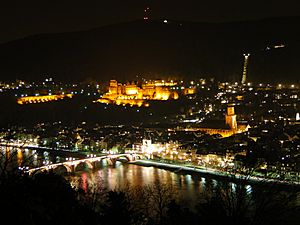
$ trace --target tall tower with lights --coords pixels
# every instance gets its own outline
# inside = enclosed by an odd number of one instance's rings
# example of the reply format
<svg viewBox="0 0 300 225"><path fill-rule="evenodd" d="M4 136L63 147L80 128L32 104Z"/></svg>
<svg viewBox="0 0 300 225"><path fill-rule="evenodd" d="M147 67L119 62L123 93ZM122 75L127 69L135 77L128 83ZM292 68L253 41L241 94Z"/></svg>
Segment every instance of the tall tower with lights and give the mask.
<svg viewBox="0 0 300 225"><path fill-rule="evenodd" d="M244 55L244 59L243 72L242 79L241 83L244 84L245 84L247 80L247 76L248 64L250 54L248 53L246 54L242 54Z"/></svg>

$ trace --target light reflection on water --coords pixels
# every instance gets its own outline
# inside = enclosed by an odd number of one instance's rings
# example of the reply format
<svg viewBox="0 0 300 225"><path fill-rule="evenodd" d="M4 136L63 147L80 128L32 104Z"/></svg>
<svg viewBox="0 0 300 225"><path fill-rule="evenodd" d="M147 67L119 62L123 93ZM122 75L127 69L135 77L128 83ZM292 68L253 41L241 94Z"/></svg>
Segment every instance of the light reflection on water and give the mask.
<svg viewBox="0 0 300 225"><path fill-rule="evenodd" d="M23 156L22 151L23 150L19 149L17 151L17 160L18 166L21 166L23 161Z"/></svg>
<svg viewBox="0 0 300 225"><path fill-rule="evenodd" d="M218 183L216 181L208 178L204 178L199 175L179 174L166 170L153 167L146 167L130 164L124 164L117 162L116 166L104 166L100 169L96 171L79 172L74 175L67 176L67 178L73 187L79 187L85 190L90 187L100 186L110 190L118 189L126 186L137 187L143 187L149 185L153 185L158 182L162 184L171 185L178 194L179 199L189 206L193 205L198 197L206 188L208 183L209 185Z"/></svg>
<svg viewBox="0 0 300 225"><path fill-rule="evenodd" d="M146 167L130 164L123 164L120 162L116 162L115 166L108 165L107 160L102 160L100 169L96 171L79 172L74 175L68 175L67 178L73 187L79 187L86 191L93 187L101 186L102 187L111 190L129 185L133 187L142 187L148 185L153 185L158 182L172 186L178 194L179 199L186 203L187 206L193 206L197 200L199 196L207 190L215 190L220 183L225 183L222 181L204 177L199 174L187 174L177 173L166 170L153 167ZM0 147L1 154L7 158L12 157L16 165L20 166L22 164L29 162L32 167L41 166L46 159L54 163L62 161L62 158L58 156L51 156L42 152L38 152L34 150L25 149L21 151L21 149L9 147ZM245 192L252 195L252 191L257 192L252 185L245 185ZM233 193L236 189L236 185L230 182L226 182ZM297 204L300 205L300 192L298 192L298 197L296 200Z"/></svg>
<svg viewBox="0 0 300 225"><path fill-rule="evenodd" d="M50 157L49 153L47 151L39 152L35 151L37 150L32 150L25 148L8 147L0 146L0 151L2 156L0 160L0 163L3 163L6 159L7 161L12 162L12 166L23 166L25 165L30 167L31 168L37 167L45 165L46 161L48 163L55 163L60 162L61 158L58 156L54 156Z"/></svg>

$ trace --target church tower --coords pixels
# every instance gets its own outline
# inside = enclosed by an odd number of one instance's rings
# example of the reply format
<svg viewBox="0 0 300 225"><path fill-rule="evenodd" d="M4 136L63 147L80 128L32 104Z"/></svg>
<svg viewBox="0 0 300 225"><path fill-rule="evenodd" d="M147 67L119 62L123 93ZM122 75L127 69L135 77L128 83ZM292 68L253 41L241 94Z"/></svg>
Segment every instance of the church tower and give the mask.
<svg viewBox="0 0 300 225"><path fill-rule="evenodd" d="M228 105L227 110L225 117L225 121L228 126L229 124L229 126L232 130L236 130L237 129L237 125L236 116L234 109L234 105L233 104L229 104L231 105Z"/></svg>

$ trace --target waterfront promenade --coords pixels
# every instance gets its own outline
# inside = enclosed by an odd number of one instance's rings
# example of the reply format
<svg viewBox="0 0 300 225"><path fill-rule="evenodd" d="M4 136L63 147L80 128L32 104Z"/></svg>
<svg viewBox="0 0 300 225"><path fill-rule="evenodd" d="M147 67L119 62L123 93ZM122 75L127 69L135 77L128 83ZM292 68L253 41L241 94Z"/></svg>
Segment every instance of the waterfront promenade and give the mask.
<svg viewBox="0 0 300 225"><path fill-rule="evenodd" d="M210 168L206 168L204 169L196 166L188 165L171 164L169 163L159 162L151 160L137 160L133 162L130 162L137 165L146 166L150 166L168 169L177 172L196 173L203 174L231 179L234 180L242 180L246 182L253 183L273 183L287 185L293 185L300 186L300 182L298 181L291 181L276 179L269 178L265 177L260 177L251 175L243 175L243 174L220 171L216 169Z"/></svg>

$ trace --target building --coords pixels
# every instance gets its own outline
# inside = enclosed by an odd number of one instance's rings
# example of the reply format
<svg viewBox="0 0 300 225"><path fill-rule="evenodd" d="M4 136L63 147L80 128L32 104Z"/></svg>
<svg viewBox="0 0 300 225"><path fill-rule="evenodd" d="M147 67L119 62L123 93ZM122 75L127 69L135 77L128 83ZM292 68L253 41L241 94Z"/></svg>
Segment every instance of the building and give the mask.
<svg viewBox="0 0 300 225"><path fill-rule="evenodd" d="M237 124L236 115L234 109L234 105L230 105L227 107L227 111L225 117L225 123L233 130L237 130Z"/></svg>
<svg viewBox="0 0 300 225"><path fill-rule="evenodd" d="M240 133L248 130L249 126L248 124L238 124L237 121L237 117L235 113L234 106L234 104L229 104L225 115L225 121L221 120L208 120L201 123L194 127L190 128L184 128L185 131L192 131L190 132L202 131L204 132L212 135L217 134L221 135L223 137L227 137L237 133Z"/></svg>
<svg viewBox="0 0 300 225"><path fill-rule="evenodd" d="M125 84L119 83L115 80L111 80L108 88L108 92L104 94L102 98L98 99L96 102L111 104L124 105L128 104L132 106L134 105L141 106L149 106L148 100L161 100L178 99L179 96L177 92L171 90L170 87L177 83L169 82L158 82L156 81L143 83L140 88L135 82Z"/></svg>

